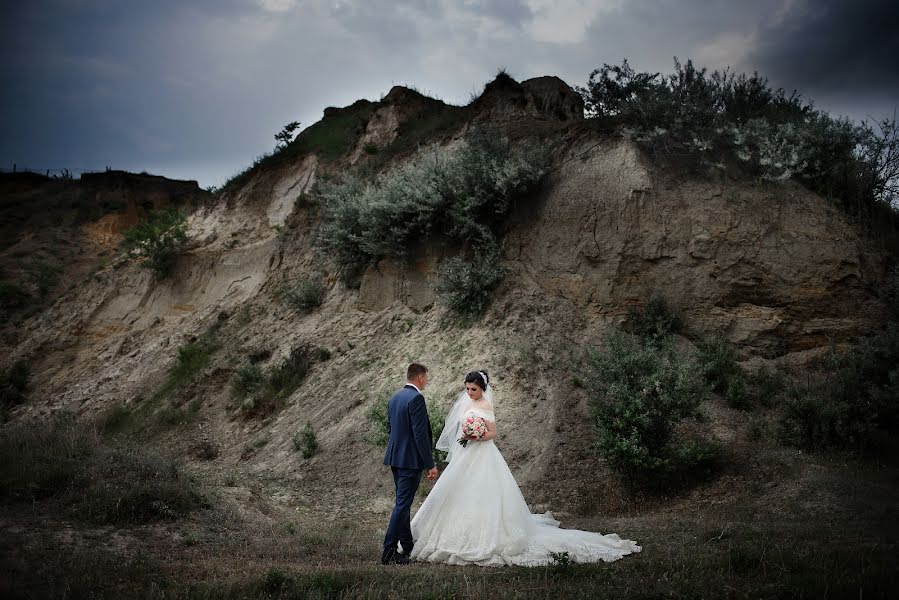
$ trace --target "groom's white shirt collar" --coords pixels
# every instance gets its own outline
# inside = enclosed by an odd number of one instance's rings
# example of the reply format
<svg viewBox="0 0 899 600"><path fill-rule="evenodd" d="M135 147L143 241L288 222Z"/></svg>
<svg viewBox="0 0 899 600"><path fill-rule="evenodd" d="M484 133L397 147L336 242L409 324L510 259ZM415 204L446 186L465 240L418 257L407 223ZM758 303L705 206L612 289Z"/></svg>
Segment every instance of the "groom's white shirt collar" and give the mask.
<svg viewBox="0 0 899 600"><path fill-rule="evenodd" d="M404 385L413 387L418 393L421 393L421 391L415 384L408 382Z"/></svg>

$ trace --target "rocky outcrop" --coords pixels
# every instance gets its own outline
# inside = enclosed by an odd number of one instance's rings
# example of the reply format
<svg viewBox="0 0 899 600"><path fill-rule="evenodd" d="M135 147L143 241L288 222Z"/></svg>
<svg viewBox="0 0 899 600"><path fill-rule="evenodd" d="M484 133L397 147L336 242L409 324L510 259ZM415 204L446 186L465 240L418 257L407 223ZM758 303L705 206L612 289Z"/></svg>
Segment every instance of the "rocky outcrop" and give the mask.
<svg viewBox="0 0 899 600"><path fill-rule="evenodd" d="M526 80L521 84L526 94L529 112L533 116L556 119L560 121L575 121L584 119L584 102L582 97L557 76L544 76Z"/></svg>
<svg viewBox="0 0 899 600"><path fill-rule="evenodd" d="M391 145L406 130L424 129L428 133L436 134L449 123L459 128L465 121L478 123L519 119L546 121L558 123L573 122L583 119L584 103L580 95L559 78L552 76L533 78L520 83L502 73L493 81L487 84L483 93L467 107L451 106L403 86L394 86L377 105L363 133L359 136L349 157L349 164L356 164L370 154L375 154ZM326 109L326 117L340 114L334 111L349 109ZM437 140L420 140L425 143Z"/></svg>
<svg viewBox="0 0 899 600"><path fill-rule="evenodd" d="M66 292L78 288L91 272L112 262L118 254L123 231L137 223L139 218L151 211L171 206L188 211L203 205L212 199L212 194L199 188L196 181L173 180L160 176L120 171L107 171L96 173L84 173L80 179L51 178L31 173L0 174L0 273L5 290L14 290L15 296L0 300L0 328L5 336L16 337L15 328L7 326L22 316L38 312Z"/></svg>
<svg viewBox="0 0 899 600"><path fill-rule="evenodd" d="M564 122L582 120L584 113L584 100L562 80L554 76L548 76L530 79L519 83L507 75L501 73L491 82L486 85L483 93L470 106L480 120L505 120L525 117L529 118Z"/></svg>
<svg viewBox="0 0 899 600"><path fill-rule="evenodd" d="M357 140L349 158L350 164L355 164L367 155L377 153L391 144L400 135L402 127L416 120L420 121L444 112L461 111L459 107L453 107L408 88L401 86L394 86L378 104L369 121L364 132Z"/></svg>
<svg viewBox="0 0 899 600"><path fill-rule="evenodd" d="M519 281L540 283L532 293L563 299L572 309L603 318L622 317L628 308L645 300L654 289L660 291L686 314L694 335L722 333L743 349L744 355L771 358L825 346L829 338L840 344L874 330L884 317L882 302L870 292L886 275L885 254L857 231L837 209L798 184L763 185L741 182L678 178L647 166L636 146L623 140L610 140L598 145L592 140L574 147L559 169L552 173L540 201L515 214L507 246L521 274Z"/></svg>

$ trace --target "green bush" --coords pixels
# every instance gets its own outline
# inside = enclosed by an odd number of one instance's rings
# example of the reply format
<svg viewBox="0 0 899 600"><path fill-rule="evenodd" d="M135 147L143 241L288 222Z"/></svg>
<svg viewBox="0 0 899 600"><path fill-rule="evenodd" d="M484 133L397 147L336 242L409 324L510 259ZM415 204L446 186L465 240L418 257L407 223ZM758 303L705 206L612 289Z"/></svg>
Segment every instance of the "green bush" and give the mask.
<svg viewBox="0 0 899 600"><path fill-rule="evenodd" d="M452 310L461 315L476 316L482 313L489 304L491 293L501 282L509 270L499 264L501 250L498 246L477 253L471 263L458 256L446 260L438 269L438 281L435 287L438 297Z"/></svg>
<svg viewBox="0 0 899 600"><path fill-rule="evenodd" d="M152 269L159 279L170 273L187 240L186 216L175 208L169 208L151 213L146 220L123 232L123 247L133 256L146 257L145 266Z"/></svg>
<svg viewBox="0 0 899 600"><path fill-rule="evenodd" d="M200 342L192 342L178 349L176 364L172 374L176 377L185 379L202 369L208 364L210 356L209 348Z"/></svg>
<svg viewBox="0 0 899 600"><path fill-rule="evenodd" d="M743 410L751 410L755 404L768 407L773 406L785 387L783 379L776 371L764 366L752 371L745 371L737 362L738 355L736 347L721 335L715 335L701 340L697 345L699 366L707 383L711 386L712 390L722 395L729 406Z"/></svg>
<svg viewBox="0 0 899 600"><path fill-rule="evenodd" d="M682 317L668 302L662 293L655 291L650 296L643 309L630 309L628 319L632 325L635 333L645 340L652 340L661 339L671 334L680 332L684 326L684 321Z"/></svg>
<svg viewBox="0 0 899 600"><path fill-rule="evenodd" d="M832 393L827 386L833 382L829 381L825 384L806 386L798 386L790 392L783 406L780 421L779 437L784 443L809 450L821 450L843 448L859 448L870 442L875 427L876 413L869 404L853 404L839 394Z"/></svg>
<svg viewBox="0 0 899 600"><path fill-rule="evenodd" d="M30 374L30 367L25 361L20 359L7 368L0 371L0 423L5 422L9 411L13 407L23 403L27 400L26 393L28 386L28 381Z"/></svg>
<svg viewBox="0 0 899 600"><path fill-rule="evenodd" d="M310 422L307 422L303 430L295 434L293 440L295 450L301 451L304 458L310 458L316 453L319 447L316 434Z"/></svg>
<svg viewBox="0 0 899 600"><path fill-rule="evenodd" d="M431 425L433 442L436 442L444 428L447 415L447 408L439 404L435 401L428 401L427 404L429 418ZM447 453L441 450L434 448L433 453L435 464L445 463Z"/></svg>
<svg viewBox="0 0 899 600"><path fill-rule="evenodd" d="M218 331L221 326L221 321L216 321L198 338L178 348L175 362L170 368L166 379L153 396L157 399L169 395L193 380L210 362L212 354L219 349Z"/></svg>
<svg viewBox="0 0 899 600"><path fill-rule="evenodd" d="M762 366L755 370L747 372L743 374L742 379L746 387L749 398L760 405L769 408L777 404L782 395L786 390L786 384L784 376L775 368L771 368L766 366Z"/></svg>
<svg viewBox="0 0 899 600"><path fill-rule="evenodd" d="M259 368L246 367L246 381L238 379L241 383L234 384L240 389L250 383L241 403L241 410L245 416L266 417L283 406L285 401L303 382L312 366L313 358L318 354L311 346L304 344L293 348L283 360L272 367L266 374L262 375ZM236 377L244 378L243 374Z"/></svg>
<svg viewBox="0 0 899 600"><path fill-rule="evenodd" d="M750 397L745 380L742 376L738 375L729 379L724 395L726 403L733 408L744 410L748 410L752 406Z"/></svg>
<svg viewBox="0 0 899 600"><path fill-rule="evenodd" d="M634 71L625 59L621 65L606 65L591 72L586 88L579 88L589 113L618 127L633 139L658 151L695 157L701 164L723 167L722 159L728 156L761 179L775 181L796 177L820 194L839 200L843 207L855 212L872 214L872 206L879 204L890 210L899 190L899 133L895 119L884 119L873 126L831 117L794 93L788 96L782 89L772 89L765 77L697 69L689 59L684 65L675 59L675 72L669 75Z"/></svg>
<svg viewBox="0 0 899 600"><path fill-rule="evenodd" d="M232 397L241 401L261 388L265 381L265 377L260 367L255 364L248 364L240 367L235 374L232 380L231 391Z"/></svg>
<svg viewBox="0 0 899 600"><path fill-rule="evenodd" d="M728 388L732 380L740 375L740 370L737 361L737 350L727 339L719 335L702 340L697 346L698 350L698 359L705 378L715 392L724 393Z"/></svg>
<svg viewBox="0 0 899 600"><path fill-rule="evenodd" d="M698 417L700 404L708 393L699 370L694 362L675 350L671 338L653 338L652 343L614 330L606 337L604 349L591 348L589 354L589 370L587 377L592 418L598 435L597 448L612 466L627 474L632 481L643 481L679 471L686 472L704 468L714 453L714 444L681 438L676 432L678 425L686 419Z"/></svg>
<svg viewBox="0 0 899 600"><path fill-rule="evenodd" d="M322 302L324 294L324 287L320 280L315 278L307 278L302 280L296 285L292 287L285 288L282 294L283 301L293 308L302 311L310 310L320 306Z"/></svg>
<svg viewBox="0 0 899 600"><path fill-rule="evenodd" d="M44 298L52 288L56 286L59 280L59 276L63 271L63 267L58 264L42 260L32 259L27 268L27 276L31 282L37 289L41 298Z"/></svg>
<svg viewBox="0 0 899 600"><path fill-rule="evenodd" d="M790 388L780 416L780 439L787 444L811 450L841 449L865 452L880 451L884 436L896 432L899 427L899 322L890 322L876 335L862 339L856 347L846 353L839 353L831 346L821 359L813 363L811 372L805 381L794 382Z"/></svg>
<svg viewBox="0 0 899 600"><path fill-rule="evenodd" d="M318 239L320 248L342 265L354 265L385 257L408 257L415 244L424 242L436 235L444 235L460 241L469 240L488 245L495 242L494 228L501 224L514 198L530 190L540 181L548 166L548 155L540 146L532 145L524 149L514 149L508 140L490 132L472 131L455 150L436 149L420 153L414 160L369 182L353 176L322 184L318 193L323 212L323 221Z"/></svg>
<svg viewBox="0 0 899 600"><path fill-rule="evenodd" d="M366 409L365 415L370 425L370 429L369 433L366 437L366 441L371 444L377 446L386 447L389 438L388 419L388 403L391 396L390 392L386 391L382 391L376 398L374 402Z"/></svg>

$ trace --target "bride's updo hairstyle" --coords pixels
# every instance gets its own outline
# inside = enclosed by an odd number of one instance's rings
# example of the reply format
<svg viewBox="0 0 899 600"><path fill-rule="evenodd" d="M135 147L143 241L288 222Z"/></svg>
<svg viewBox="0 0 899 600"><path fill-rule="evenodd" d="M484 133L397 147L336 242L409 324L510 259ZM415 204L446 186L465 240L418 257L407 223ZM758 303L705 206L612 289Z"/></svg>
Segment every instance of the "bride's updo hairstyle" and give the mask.
<svg viewBox="0 0 899 600"><path fill-rule="evenodd" d="M467 374L464 380L465 383L473 383L479 386L482 390L486 390L489 380L489 376L486 370L479 371L472 371Z"/></svg>

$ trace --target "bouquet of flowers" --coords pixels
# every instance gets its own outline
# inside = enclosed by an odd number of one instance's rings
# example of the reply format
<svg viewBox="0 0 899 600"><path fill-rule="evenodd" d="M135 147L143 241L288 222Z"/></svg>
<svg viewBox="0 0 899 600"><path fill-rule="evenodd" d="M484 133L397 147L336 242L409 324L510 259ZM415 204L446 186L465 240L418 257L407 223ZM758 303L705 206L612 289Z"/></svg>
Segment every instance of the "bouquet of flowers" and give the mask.
<svg viewBox="0 0 899 600"><path fill-rule="evenodd" d="M469 440L465 436L476 438L482 438L487 432L487 427L486 422L483 418L474 416L469 416L462 422L461 433L464 435L456 441L465 448Z"/></svg>

